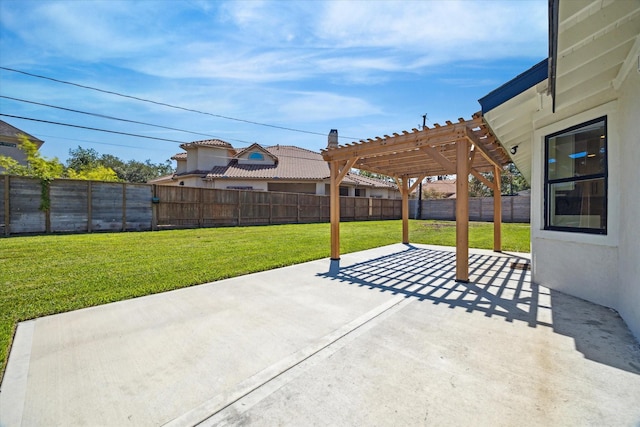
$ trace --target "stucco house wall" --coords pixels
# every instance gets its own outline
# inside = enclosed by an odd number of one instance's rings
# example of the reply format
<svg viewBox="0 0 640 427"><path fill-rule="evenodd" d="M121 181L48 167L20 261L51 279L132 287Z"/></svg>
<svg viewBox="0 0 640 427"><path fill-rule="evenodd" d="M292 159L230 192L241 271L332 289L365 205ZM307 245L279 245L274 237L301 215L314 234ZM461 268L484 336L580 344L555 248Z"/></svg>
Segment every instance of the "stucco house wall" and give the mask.
<svg viewBox="0 0 640 427"><path fill-rule="evenodd" d="M636 337L640 338L640 70L630 72L620 91L621 96L618 101L619 138L624 144L620 153L620 207L619 266L619 292L616 307L631 329Z"/></svg>
<svg viewBox="0 0 640 427"><path fill-rule="evenodd" d="M617 102L613 101L604 105L569 117L535 130L532 141L533 163L531 183L532 196L531 203L531 245L533 262L532 281L610 307L617 306L618 281L618 244L620 209L620 141L617 122L618 113ZM604 235L544 230L544 146L545 136L603 116L608 116L608 233ZM554 116L548 108L545 121Z"/></svg>
<svg viewBox="0 0 640 427"><path fill-rule="evenodd" d="M558 14L550 20L550 57L547 64L542 62L489 94L480 100L484 117L504 147L512 150L512 158L531 184L531 228L532 280L537 283L617 310L635 336L640 340L640 1L601 2L596 0L573 1L550 0L550 9ZM591 121L606 116L606 163L607 213L606 230L599 230L600 234L559 227L545 230L545 137ZM578 170L570 180L580 176Z"/></svg>

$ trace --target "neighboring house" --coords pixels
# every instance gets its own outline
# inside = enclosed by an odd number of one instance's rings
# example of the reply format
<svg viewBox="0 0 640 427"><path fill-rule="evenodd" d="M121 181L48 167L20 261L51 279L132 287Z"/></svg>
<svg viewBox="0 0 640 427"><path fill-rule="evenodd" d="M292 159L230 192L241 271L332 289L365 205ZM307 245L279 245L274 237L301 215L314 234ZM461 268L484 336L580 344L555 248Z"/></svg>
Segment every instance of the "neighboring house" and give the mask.
<svg viewBox="0 0 640 427"><path fill-rule="evenodd" d="M20 148L20 137L21 135L25 136L39 148L45 142L1 120L0 121L0 156L10 157L16 160L21 164L26 165L26 155ZM4 169L0 167L0 173Z"/></svg>
<svg viewBox="0 0 640 427"><path fill-rule="evenodd" d="M423 193L429 194L431 193L435 193L442 198L456 198L456 179L448 179L446 180L441 180L429 181L423 184Z"/></svg>
<svg viewBox="0 0 640 427"><path fill-rule="evenodd" d="M484 118L504 147L511 152L513 160L531 185L531 247L533 264L532 277L534 282L618 310L636 337L640 338L640 133L640 1L578 1L550 0L550 54L548 58L481 99Z"/></svg>
<svg viewBox="0 0 640 427"><path fill-rule="evenodd" d="M165 185L179 185L195 187L300 193L323 195L329 195L330 172L328 164L319 153L293 146L278 145L269 147L263 147L256 143L246 148L237 150L227 142L214 139L182 144L180 147L187 151L171 157L177 162L176 174L150 181L150 183ZM341 185L341 195L350 196L380 198L400 198L400 193L393 183L349 173Z"/></svg>

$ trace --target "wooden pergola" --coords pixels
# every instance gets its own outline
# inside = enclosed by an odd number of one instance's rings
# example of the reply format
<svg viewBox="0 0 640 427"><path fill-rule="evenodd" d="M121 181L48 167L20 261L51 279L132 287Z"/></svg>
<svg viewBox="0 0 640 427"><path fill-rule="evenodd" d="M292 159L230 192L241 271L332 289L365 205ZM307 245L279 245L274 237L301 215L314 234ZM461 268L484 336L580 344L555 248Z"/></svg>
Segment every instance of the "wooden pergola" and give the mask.
<svg viewBox="0 0 640 427"><path fill-rule="evenodd" d="M502 168L511 161L507 153L498 142L484 121L481 113L475 113L471 120L458 119L457 123L448 122L444 125L435 124L433 128L425 127L421 130L404 131L400 134L387 135L340 146L330 143L326 150L322 150L323 157L330 165L331 176L330 189L331 258L337 261L340 257L340 212L339 185L352 167L393 177L402 195L402 243L409 244L408 218L409 214L409 195L425 177L452 174L456 174L456 281L468 282L468 228L469 216L468 175L473 175L494 192L494 251L501 251L501 211L500 180ZM490 171L494 172L494 182L489 181L481 173Z"/></svg>

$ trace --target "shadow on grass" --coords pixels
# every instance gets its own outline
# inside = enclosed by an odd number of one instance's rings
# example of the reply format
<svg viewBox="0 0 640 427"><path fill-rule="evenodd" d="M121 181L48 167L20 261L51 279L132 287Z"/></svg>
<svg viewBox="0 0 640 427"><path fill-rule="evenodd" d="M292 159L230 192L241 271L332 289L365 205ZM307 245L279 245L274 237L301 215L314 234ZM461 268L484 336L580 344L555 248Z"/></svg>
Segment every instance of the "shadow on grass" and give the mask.
<svg viewBox="0 0 640 427"><path fill-rule="evenodd" d="M327 273L320 274L322 277L370 289L430 302L435 305L444 305L451 309L462 309L469 313L480 312L487 317L502 317L506 322L522 321L532 328L541 327L553 328L554 332L573 338L576 348L588 359L640 375L640 348L621 318L615 311L532 283L528 266L529 260L508 254L485 255L471 254L469 258L469 283L455 282L455 252L426 249L408 245L406 250L385 256L342 267L339 261L333 260Z"/></svg>

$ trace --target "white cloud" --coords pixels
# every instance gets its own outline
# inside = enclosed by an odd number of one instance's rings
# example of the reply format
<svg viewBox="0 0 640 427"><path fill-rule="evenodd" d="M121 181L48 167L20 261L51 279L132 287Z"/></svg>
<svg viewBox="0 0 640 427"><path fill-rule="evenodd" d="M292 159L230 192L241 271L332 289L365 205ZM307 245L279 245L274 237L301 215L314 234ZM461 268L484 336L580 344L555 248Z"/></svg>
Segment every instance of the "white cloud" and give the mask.
<svg viewBox="0 0 640 427"><path fill-rule="evenodd" d="M355 97L344 96L332 93L322 92L298 92L290 95L289 99L284 101L277 110L290 120L295 122L306 121L316 121L331 120L360 117L381 114L380 110L363 99Z"/></svg>

